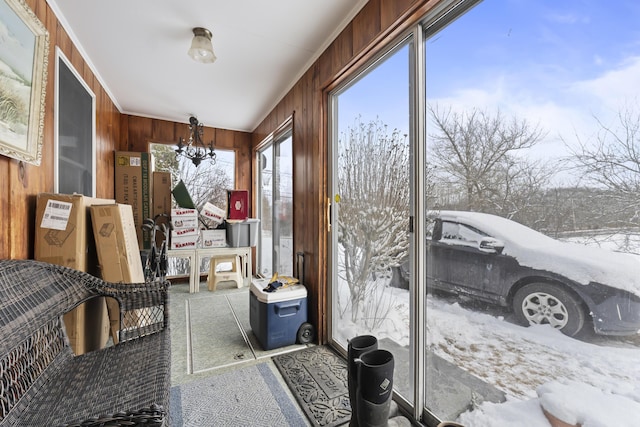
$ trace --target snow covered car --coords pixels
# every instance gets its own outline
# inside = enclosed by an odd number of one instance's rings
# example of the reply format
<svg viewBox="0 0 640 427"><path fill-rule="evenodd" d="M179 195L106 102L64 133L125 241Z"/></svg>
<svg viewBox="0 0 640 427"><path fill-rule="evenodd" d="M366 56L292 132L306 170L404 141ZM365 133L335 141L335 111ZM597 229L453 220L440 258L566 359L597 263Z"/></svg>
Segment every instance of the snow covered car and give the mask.
<svg viewBox="0 0 640 427"><path fill-rule="evenodd" d="M535 324L546 324L559 329L568 336L575 336L591 323L596 333L606 335L632 335L640 332L640 261L637 256L556 240L516 222L494 215L473 212L453 211L433 211L428 214L427 241L427 287L512 308L518 321L524 325Z"/></svg>

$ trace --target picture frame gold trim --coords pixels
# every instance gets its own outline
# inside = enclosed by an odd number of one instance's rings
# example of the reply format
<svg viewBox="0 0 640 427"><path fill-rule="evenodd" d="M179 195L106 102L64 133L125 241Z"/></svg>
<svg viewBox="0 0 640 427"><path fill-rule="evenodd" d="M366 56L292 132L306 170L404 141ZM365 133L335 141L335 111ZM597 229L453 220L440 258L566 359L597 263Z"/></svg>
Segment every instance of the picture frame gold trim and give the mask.
<svg viewBox="0 0 640 427"><path fill-rule="evenodd" d="M42 150L49 47L49 32L24 0L0 0L0 9L5 5L10 9L9 13L0 13L0 25L7 27L11 26L18 30L10 34L23 39L15 39L17 46L0 50L0 87L4 87L7 92L0 92L0 155L9 157L35 165L41 165ZM30 67L28 63L31 42L33 42L33 56ZM20 51L19 46L25 48Z"/></svg>

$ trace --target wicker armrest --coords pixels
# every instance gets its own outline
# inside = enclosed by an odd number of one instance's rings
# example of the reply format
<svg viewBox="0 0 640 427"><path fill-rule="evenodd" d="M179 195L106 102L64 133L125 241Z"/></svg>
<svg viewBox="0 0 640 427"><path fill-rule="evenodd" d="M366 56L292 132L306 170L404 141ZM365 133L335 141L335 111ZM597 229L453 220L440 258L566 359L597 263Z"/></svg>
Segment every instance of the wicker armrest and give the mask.
<svg viewBox="0 0 640 427"><path fill-rule="evenodd" d="M109 283L81 271L34 260L0 260L0 369L0 425L50 426L58 425L103 426L153 425L168 426L168 420L171 354L168 297L169 281L130 284L124 283ZM70 346L61 316L94 297L104 297L115 315L119 314L119 325L113 325L120 339L116 344L75 356Z"/></svg>
<svg viewBox="0 0 640 427"><path fill-rule="evenodd" d="M124 341L160 331L167 327L169 319L168 300L168 290L170 285L169 281L153 281L155 282L129 284L125 283L116 283L102 282L97 289L100 295L113 298L118 301L120 309L120 326L119 337L120 341Z"/></svg>
<svg viewBox="0 0 640 427"><path fill-rule="evenodd" d="M98 292L105 296L110 296L116 298L120 303L123 310L130 310L168 304L168 291L170 284L168 281L155 281L144 283L118 283L102 282L98 287Z"/></svg>

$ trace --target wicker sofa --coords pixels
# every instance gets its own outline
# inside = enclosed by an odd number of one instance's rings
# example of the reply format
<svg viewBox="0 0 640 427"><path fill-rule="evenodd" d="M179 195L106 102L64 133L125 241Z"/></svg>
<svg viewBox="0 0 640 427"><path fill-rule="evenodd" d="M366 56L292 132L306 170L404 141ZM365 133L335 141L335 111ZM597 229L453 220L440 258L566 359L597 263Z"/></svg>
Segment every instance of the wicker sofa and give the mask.
<svg viewBox="0 0 640 427"><path fill-rule="evenodd" d="M117 284L105 282L88 274L60 266L29 260L0 260L0 426L129 426L134 425L169 426L168 410L170 382L170 335L168 325L168 282L156 282L143 284ZM62 315L88 299L97 296L113 297L120 303L121 325L118 344L77 356L72 353L62 320Z"/></svg>

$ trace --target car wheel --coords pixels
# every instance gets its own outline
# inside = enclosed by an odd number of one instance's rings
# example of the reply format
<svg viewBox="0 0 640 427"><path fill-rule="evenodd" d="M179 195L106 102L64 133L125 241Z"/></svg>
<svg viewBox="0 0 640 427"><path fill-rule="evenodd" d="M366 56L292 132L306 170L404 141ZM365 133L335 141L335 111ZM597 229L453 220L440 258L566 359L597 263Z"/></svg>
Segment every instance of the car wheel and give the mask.
<svg viewBox="0 0 640 427"><path fill-rule="evenodd" d="M541 324L547 324L560 330L564 334L572 337L578 334L583 328L585 324L585 314L580 300L569 292L557 285L546 283L532 283L524 286L516 292L513 301L514 312L519 322L524 325Z"/></svg>

